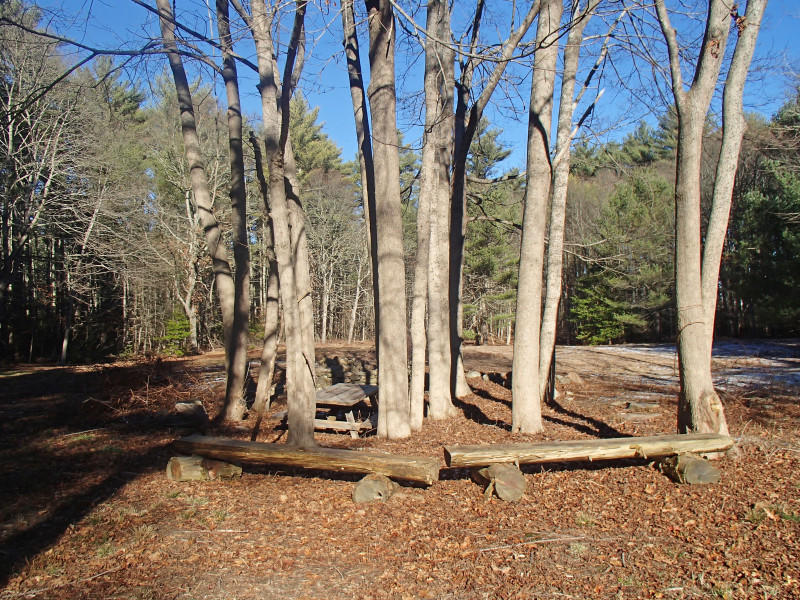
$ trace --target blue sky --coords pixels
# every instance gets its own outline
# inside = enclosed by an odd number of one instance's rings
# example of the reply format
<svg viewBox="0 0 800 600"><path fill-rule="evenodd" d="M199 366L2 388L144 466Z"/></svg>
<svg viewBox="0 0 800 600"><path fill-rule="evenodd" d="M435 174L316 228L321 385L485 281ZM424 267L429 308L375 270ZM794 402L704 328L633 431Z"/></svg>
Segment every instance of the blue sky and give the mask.
<svg viewBox="0 0 800 600"><path fill-rule="evenodd" d="M328 15L317 13L308 21L309 39L318 39L311 51L312 57L307 63L301 88L312 106L320 106L320 120L325 122L325 131L343 149L342 157L347 161L355 156L356 145L347 79L341 60L340 23L332 2ZM746 102L749 109L771 116L785 100L792 84L791 72L800 72L800 44L797 40L800 29L800 3L795 0L769 0L761 30L755 63L768 70L766 76L751 78L746 93ZM71 16L67 21L59 21L58 29L63 33L89 44L120 47L153 34L156 30L154 19L146 10L127 0L43 0L40 4ZM509 120L509 112L486 111L495 126L503 129L502 141L515 150L506 165L522 167L524 163L526 128L522 103L527 96L526 81L520 93L519 110L524 119ZM622 114L634 121L644 114L643 109L637 109L619 94L606 93L597 106L597 115ZM244 109L255 116L261 111L253 77L241 68ZM421 69L418 61L415 65L399 65L406 74L408 83L399 90L406 102L421 85ZM412 124L421 117L413 108L401 115L399 125L409 143L419 145L420 130ZM180 13L181 7L188 3L178 0L180 18L190 18L195 29L205 32L209 31L208 16L202 2L192 1L197 11L189 16ZM610 136L622 137L625 131L624 126ZM243 44L238 50L246 56L251 51ZM368 39L361 37L362 51ZM323 30L329 23L330 31Z"/></svg>

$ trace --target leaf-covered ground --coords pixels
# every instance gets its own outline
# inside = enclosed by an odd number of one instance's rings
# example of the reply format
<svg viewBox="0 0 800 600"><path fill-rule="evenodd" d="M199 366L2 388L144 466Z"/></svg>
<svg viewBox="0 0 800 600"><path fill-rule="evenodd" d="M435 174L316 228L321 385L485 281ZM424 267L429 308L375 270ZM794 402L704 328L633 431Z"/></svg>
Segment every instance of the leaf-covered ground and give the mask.
<svg viewBox="0 0 800 600"><path fill-rule="evenodd" d="M525 468L528 490L517 504L486 499L464 470L446 470L432 487L404 487L386 503L354 504L350 498L357 477L247 467L240 480L193 483L171 483L163 473L175 438L188 432L173 415L175 401L200 399L214 416L223 388L220 353L178 360L68 368L26 366L0 372L0 598L250 599L583 598L799 598L800 594L800 410L797 391L784 377L800 368L797 343L720 353L716 364L731 431L737 440L738 457L718 461L723 481L713 486L677 486L644 460ZM558 400L545 408L545 433L532 438L510 434L510 391L503 384L511 359L506 347L467 348L466 366L487 376L469 379L475 393L458 403L461 415L445 422L426 422L423 431L402 442L320 433L317 442L328 446L443 457L443 445L660 434L674 432L676 380L674 354L657 347L558 348ZM367 347L329 345L318 349L318 356L366 355ZM286 434L275 419L264 422L259 440L280 442ZM249 432L230 428L210 432L246 439Z"/></svg>

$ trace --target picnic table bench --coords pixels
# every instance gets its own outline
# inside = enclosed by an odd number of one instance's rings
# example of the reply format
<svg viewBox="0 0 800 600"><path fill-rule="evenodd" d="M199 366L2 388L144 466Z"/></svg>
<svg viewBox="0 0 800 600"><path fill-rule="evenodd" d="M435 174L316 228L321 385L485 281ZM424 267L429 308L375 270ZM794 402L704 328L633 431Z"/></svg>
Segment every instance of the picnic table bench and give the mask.
<svg viewBox="0 0 800 600"><path fill-rule="evenodd" d="M315 419L315 429L325 430L348 431L353 438L357 438L360 431L374 429L377 425L377 398L378 386L347 383L338 383L317 391L316 395L317 415ZM355 419L354 408L361 403L367 404L371 412L368 418L359 421ZM273 418L286 419L286 410L272 415ZM338 420L338 412L344 411L345 421Z"/></svg>

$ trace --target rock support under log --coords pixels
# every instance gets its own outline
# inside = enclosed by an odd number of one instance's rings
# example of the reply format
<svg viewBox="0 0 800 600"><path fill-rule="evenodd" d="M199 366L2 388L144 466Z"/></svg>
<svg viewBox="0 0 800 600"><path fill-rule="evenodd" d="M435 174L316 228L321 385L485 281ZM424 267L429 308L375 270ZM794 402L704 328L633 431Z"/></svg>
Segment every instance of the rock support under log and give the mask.
<svg viewBox="0 0 800 600"><path fill-rule="evenodd" d="M695 454L689 453L669 457L660 462L659 467L664 474L677 483L694 485L699 484L715 484L720 481L721 475L718 469L707 460Z"/></svg>
<svg viewBox="0 0 800 600"><path fill-rule="evenodd" d="M725 451L733 445L732 437L712 434L682 434L676 435L560 441L525 444L465 445L445 447L445 457L448 467L469 467L486 466L498 463L515 463L522 464L560 462L604 460L635 458L659 458L689 452L700 454Z"/></svg>
<svg viewBox="0 0 800 600"><path fill-rule="evenodd" d="M358 451L318 447L308 448L296 447L279 444L255 442L216 437L196 436L188 436L174 442L174 448L182 453L199 455L225 461L242 462L252 464L268 464L340 472L367 474L374 473L397 479L422 483L430 485L439 478L440 460L428 457L371 453Z"/></svg>
<svg viewBox="0 0 800 600"><path fill-rule="evenodd" d="M175 481L205 481L220 478L229 478L240 477L242 473L241 467L223 462L197 456L177 456L171 458L167 465L166 472L168 479Z"/></svg>

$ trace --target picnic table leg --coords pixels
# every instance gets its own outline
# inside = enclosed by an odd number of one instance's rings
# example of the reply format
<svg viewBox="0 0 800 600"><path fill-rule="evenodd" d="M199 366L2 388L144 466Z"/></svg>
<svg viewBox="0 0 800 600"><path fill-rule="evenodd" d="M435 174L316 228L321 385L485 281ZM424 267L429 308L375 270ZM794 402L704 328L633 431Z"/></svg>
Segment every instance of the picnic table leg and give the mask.
<svg viewBox="0 0 800 600"><path fill-rule="evenodd" d="M345 415L346 421L353 427L350 431L350 436L354 439L358 439L359 435L358 434L358 425L356 424L354 416L352 411L348 411Z"/></svg>

